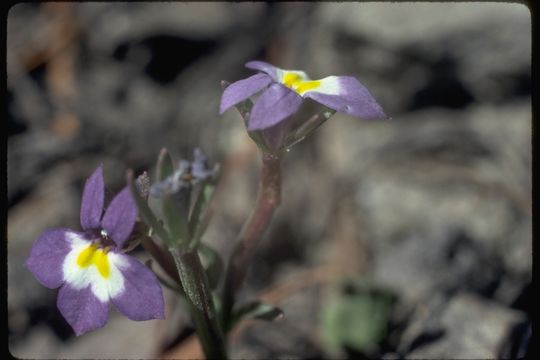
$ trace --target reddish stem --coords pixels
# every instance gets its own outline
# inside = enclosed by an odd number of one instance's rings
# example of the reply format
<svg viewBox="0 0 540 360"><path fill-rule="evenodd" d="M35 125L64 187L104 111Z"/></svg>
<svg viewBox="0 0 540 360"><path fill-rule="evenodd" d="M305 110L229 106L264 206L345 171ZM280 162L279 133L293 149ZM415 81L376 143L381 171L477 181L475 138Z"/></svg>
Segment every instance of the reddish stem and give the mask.
<svg viewBox="0 0 540 360"><path fill-rule="evenodd" d="M223 324L226 331L230 328L230 324L232 309L234 305L234 296L241 286L247 273L248 268L256 246L259 242L268 226L272 218L275 209L280 203L281 181L281 158L277 155L265 153L262 158L262 165L260 183L255 206L250 216L244 225L240 233L237 245L232 255L226 277L223 302Z"/></svg>

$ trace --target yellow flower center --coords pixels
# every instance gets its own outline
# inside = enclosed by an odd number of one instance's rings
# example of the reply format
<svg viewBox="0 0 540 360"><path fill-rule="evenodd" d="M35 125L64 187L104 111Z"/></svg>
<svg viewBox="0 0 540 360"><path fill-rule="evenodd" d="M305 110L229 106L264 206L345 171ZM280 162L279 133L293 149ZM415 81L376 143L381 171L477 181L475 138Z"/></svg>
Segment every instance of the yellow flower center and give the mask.
<svg viewBox="0 0 540 360"><path fill-rule="evenodd" d="M85 268L90 266L95 265L103 278L108 278L110 274L110 268L108 259L107 254L108 250L107 248L103 249L99 248L98 244L94 243L82 251L77 258L77 263L80 267Z"/></svg>
<svg viewBox="0 0 540 360"><path fill-rule="evenodd" d="M301 76L298 74L290 72L285 72L282 81L284 85L294 90L301 95L308 91L318 87L322 84L320 80L313 80L303 81Z"/></svg>

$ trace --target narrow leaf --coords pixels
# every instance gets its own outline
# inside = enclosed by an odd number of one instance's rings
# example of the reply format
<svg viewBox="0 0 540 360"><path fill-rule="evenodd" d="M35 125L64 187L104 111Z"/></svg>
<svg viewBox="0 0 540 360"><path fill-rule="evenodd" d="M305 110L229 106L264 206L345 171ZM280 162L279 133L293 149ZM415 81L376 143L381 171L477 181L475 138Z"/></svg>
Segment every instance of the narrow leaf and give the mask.
<svg viewBox="0 0 540 360"><path fill-rule="evenodd" d="M187 240L187 209L189 209L189 189L181 189L180 191L174 194L164 194L162 198L162 209L166 224L171 236L172 244L183 243L185 244ZM161 182L174 173L174 167L172 159L166 149L164 147L160 152L157 165L157 181Z"/></svg>
<svg viewBox="0 0 540 360"><path fill-rule="evenodd" d="M157 168L157 183L162 181L174 173L174 167L172 159L170 155L166 149L162 148L158 157Z"/></svg>
<svg viewBox="0 0 540 360"><path fill-rule="evenodd" d="M213 304L213 296L209 288L207 276L201 263L197 252L180 252L176 249L171 248L170 251L174 258L180 277L183 289L185 293L195 308L199 311L205 313L208 318L215 318L215 310Z"/></svg>
<svg viewBox="0 0 540 360"><path fill-rule="evenodd" d="M215 193L215 186L206 179L201 185L197 198L190 215L188 227L190 238L191 238L190 249L196 248L207 226L210 219L211 213L209 213L207 206Z"/></svg>
<svg viewBox="0 0 540 360"><path fill-rule="evenodd" d="M283 318L284 314L281 309L270 304L259 301L253 301L243 305L239 308L234 311L232 324L231 328L237 323L241 320L246 319L259 319L267 321L275 321Z"/></svg>
<svg viewBox="0 0 540 360"><path fill-rule="evenodd" d="M127 175L127 182L138 209L140 215L142 219L153 232L155 232L164 243L169 244L171 242L168 234L157 219L145 200L141 196L134 181L133 176L133 172L129 171Z"/></svg>
<svg viewBox="0 0 540 360"><path fill-rule="evenodd" d="M201 187L199 191L189 218L188 228L190 234L193 234L195 229L199 222L200 214L201 216L201 211L207 203L212 191L213 186L207 181L203 181L201 184ZM210 190L210 194L209 193L206 189Z"/></svg>
<svg viewBox="0 0 540 360"><path fill-rule="evenodd" d="M187 244L188 237L187 228L187 209L182 209L188 205L181 203L189 202L189 190L185 189L184 193L179 193L171 195L167 195L162 198L162 209L167 227L170 232L173 244Z"/></svg>
<svg viewBox="0 0 540 360"><path fill-rule="evenodd" d="M199 245L199 250L202 255L206 260L207 264L206 271L210 288L215 289L219 284L224 268L224 263L219 253L209 246L201 242Z"/></svg>
<svg viewBox="0 0 540 360"><path fill-rule="evenodd" d="M206 205L203 210L199 217L196 225L193 229L191 233L191 239L189 247L190 251L191 250L195 249L201 241L201 239L206 230L213 215L214 210L212 204L213 198L216 194L215 187L212 183L212 186L208 186L204 188L205 194L204 194Z"/></svg>

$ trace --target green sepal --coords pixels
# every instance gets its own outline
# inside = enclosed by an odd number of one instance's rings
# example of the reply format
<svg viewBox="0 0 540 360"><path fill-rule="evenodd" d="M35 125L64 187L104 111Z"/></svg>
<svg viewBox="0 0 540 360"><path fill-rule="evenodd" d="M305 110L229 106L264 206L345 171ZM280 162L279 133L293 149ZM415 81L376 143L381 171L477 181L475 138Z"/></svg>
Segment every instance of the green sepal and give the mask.
<svg viewBox="0 0 540 360"><path fill-rule="evenodd" d="M326 109L314 115L306 121L295 130L288 135L285 140L283 145L280 150L288 152L291 147L297 144L305 139L309 136L319 127L337 112L332 109Z"/></svg>
<svg viewBox="0 0 540 360"><path fill-rule="evenodd" d="M243 118L246 129L247 130L248 125L251 112L253 105L253 103L249 98L235 105L235 107ZM270 148L267 146L266 141L261 130L256 130L254 131L247 131L249 136L257 145L263 153L267 153L271 152ZM222 81L221 84L223 90L224 90L231 84L226 81Z"/></svg>

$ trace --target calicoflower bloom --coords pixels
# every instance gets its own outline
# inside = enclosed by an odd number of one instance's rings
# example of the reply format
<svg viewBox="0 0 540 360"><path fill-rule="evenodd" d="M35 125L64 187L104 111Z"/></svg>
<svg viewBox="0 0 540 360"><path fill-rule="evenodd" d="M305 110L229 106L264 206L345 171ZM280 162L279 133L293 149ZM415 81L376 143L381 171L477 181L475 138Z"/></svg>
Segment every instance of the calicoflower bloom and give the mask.
<svg viewBox="0 0 540 360"><path fill-rule="evenodd" d="M82 198L80 217L82 232L61 228L45 231L34 244L27 260L26 265L40 283L49 288L60 288L57 300L57 307L78 336L103 326L107 323L110 301L123 314L130 319L137 320L164 319L164 301L160 284L152 271L134 258L123 253L122 247L131 234L137 217L137 209L129 189L125 188L114 197L104 214L104 183L101 165L86 182Z"/></svg>
<svg viewBox="0 0 540 360"><path fill-rule="evenodd" d="M226 88L221 98L220 113L254 95L264 89L252 108L248 126L249 131L266 129L275 125L289 117L298 110L304 98L309 98L334 110L356 117L364 119L371 119L386 118L385 113L366 87L361 84L356 78L349 76L330 76L317 80L311 80L304 71L282 69L261 61L251 61L245 64L247 68L258 70L262 72L247 78L233 83Z"/></svg>

